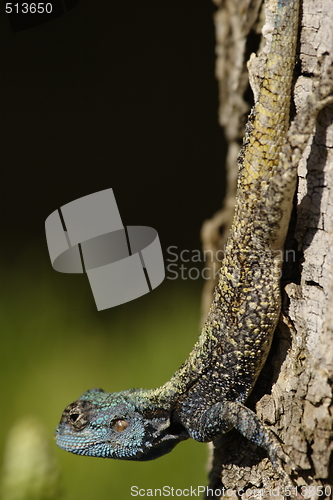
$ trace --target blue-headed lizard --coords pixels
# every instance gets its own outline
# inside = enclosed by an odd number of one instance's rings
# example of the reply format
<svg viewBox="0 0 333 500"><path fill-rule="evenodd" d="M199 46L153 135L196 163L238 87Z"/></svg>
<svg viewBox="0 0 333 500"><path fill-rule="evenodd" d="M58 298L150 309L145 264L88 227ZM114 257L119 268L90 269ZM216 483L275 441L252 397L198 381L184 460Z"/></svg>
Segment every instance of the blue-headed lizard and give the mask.
<svg viewBox="0 0 333 500"><path fill-rule="evenodd" d="M76 454L128 460L151 460L170 452L178 442L190 438L207 443L234 427L245 437L265 449L276 471L290 484L281 464L287 459L276 437L245 404L267 357L280 312L281 295L280 280L282 261L281 256L290 216L295 188L298 162L313 130L317 114L331 100L331 86L324 84L318 85L315 94L310 95L306 105L297 115L289 128L290 105L298 30L299 0L271 0L268 7L274 19L271 43L259 96L248 120L243 147L239 155L239 174L234 221L229 236L212 305L198 341L186 361L166 384L154 390L135 389L110 394L98 389L89 390L65 409L56 431L57 444L62 448Z"/></svg>

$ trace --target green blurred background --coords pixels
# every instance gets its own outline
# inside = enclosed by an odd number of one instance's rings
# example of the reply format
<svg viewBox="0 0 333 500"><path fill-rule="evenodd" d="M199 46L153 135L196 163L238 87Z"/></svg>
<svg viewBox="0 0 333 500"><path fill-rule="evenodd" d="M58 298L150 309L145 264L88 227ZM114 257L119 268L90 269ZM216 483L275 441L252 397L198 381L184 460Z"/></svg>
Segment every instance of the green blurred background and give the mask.
<svg viewBox="0 0 333 500"><path fill-rule="evenodd" d="M217 85L214 79L214 50L213 5L209 0L97 1L80 0L77 6L60 18L32 29L13 34L3 9L0 13L1 64L2 72L0 110L1 154L4 176L2 195L2 242L0 255L1 401L0 450L4 500L91 499L130 498L130 486L161 489L164 485L180 488L206 484L207 446L190 441L182 443L169 455L149 463L125 462L74 456L57 448L53 441L53 432L65 407L87 389L98 386L109 392L138 387L152 388L165 382L185 359L199 333L201 280L165 280L157 290L130 303L97 313L86 276L55 273L50 264L44 234L44 221L51 212L69 201L109 187L113 188L124 224L153 226L158 232L166 258L168 246L192 250L200 249L199 233L202 222L219 208L224 192L223 139L217 123ZM34 474L30 492L25 493L20 471L30 466ZM38 468L43 468L49 482L43 494L37 493ZM198 262L185 265L201 268Z"/></svg>

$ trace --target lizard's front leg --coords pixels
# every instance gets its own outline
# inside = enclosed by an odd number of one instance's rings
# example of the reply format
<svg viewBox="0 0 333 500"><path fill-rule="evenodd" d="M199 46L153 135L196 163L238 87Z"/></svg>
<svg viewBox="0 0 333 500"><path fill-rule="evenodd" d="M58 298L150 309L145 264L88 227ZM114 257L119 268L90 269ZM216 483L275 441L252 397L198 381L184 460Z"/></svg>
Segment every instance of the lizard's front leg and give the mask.
<svg viewBox="0 0 333 500"><path fill-rule="evenodd" d="M253 411L246 407L242 403L235 401L226 401L217 403L196 417L192 424L192 428L189 432L190 437L198 441L205 442L212 441L229 430L233 427L248 440L265 449L274 468L281 478L286 488L294 488L289 477L282 468L282 462L290 464L290 460L284 452L280 443L277 438L269 428L259 420L258 416Z"/></svg>

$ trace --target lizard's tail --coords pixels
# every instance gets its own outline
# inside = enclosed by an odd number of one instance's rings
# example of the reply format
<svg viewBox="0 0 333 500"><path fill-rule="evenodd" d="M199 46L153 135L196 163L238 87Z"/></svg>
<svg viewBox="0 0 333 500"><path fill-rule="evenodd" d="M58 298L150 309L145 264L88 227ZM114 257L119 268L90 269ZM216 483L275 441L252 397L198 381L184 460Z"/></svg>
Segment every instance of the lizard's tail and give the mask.
<svg viewBox="0 0 333 500"><path fill-rule="evenodd" d="M272 4L277 2L271 13L269 4L266 10L267 22L265 26L266 38L271 38L270 48L259 98L251 114L251 120L247 128L243 148L239 156L240 170L239 174L236 209L234 225L238 224L240 220L248 222L243 228L244 232L255 234L264 245L271 245L273 231L275 240L285 238L285 227L289 222L290 210L284 210L283 206L290 207L296 181L296 168L292 172L288 168L288 179L284 179L285 165L281 160L280 155L289 125L289 115L293 73L297 41L299 5L298 0L271 0ZM287 185L287 189L279 189L276 197L270 186L272 178L283 186ZM280 226L283 238L278 237ZM241 231L239 227L235 227L237 232ZM283 199L284 194L287 199Z"/></svg>

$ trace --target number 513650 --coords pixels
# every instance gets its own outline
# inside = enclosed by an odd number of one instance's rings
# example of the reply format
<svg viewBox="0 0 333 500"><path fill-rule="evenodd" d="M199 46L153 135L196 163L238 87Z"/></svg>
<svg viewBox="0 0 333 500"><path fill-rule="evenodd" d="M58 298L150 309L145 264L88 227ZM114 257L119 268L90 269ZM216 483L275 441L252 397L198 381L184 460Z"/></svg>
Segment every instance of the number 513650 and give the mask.
<svg viewBox="0 0 333 500"><path fill-rule="evenodd" d="M22 3L21 5L18 3L6 2L6 12L7 14L16 13L21 13L23 14L28 13L32 14L37 13L43 14L41 13L51 13L52 11L52 4L50 3Z"/></svg>

